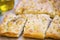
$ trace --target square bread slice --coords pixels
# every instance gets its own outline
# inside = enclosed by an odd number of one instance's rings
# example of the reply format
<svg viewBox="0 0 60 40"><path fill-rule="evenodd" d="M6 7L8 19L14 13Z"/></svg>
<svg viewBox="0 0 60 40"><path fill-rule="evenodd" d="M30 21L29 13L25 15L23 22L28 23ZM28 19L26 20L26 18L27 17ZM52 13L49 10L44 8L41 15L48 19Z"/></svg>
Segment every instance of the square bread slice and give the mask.
<svg viewBox="0 0 60 40"><path fill-rule="evenodd" d="M3 20L3 21L0 25L0 34L1 36L14 37L19 37L23 30L24 25L26 21L26 19L19 16L14 15L12 14L8 14L10 15L6 15ZM12 15L12 16L11 17L11 15ZM13 17L14 16L16 17Z"/></svg>
<svg viewBox="0 0 60 40"><path fill-rule="evenodd" d="M20 1L20 2L16 8L15 7L16 11L16 14L20 14L22 13L26 14L24 13L30 14L30 13L34 14L38 14L43 13L44 15L44 13L48 14L52 16L55 16L55 12L53 8L52 3L48 0L24 0Z"/></svg>
<svg viewBox="0 0 60 40"><path fill-rule="evenodd" d="M0 34L5 33L6 32L8 28L6 24L9 23L7 22L15 18L17 16L15 15L10 13L5 15L4 14L2 22L0 24Z"/></svg>
<svg viewBox="0 0 60 40"><path fill-rule="evenodd" d="M59 16L55 16L48 29L46 33L46 37L48 38L59 39L60 39L60 17Z"/></svg>
<svg viewBox="0 0 60 40"><path fill-rule="evenodd" d="M45 31L46 31L50 21L51 21L50 16L45 14L38 14L36 15L31 15L26 19L28 19L25 25L23 35L25 37L31 38L35 38L44 39L45 37Z"/></svg>

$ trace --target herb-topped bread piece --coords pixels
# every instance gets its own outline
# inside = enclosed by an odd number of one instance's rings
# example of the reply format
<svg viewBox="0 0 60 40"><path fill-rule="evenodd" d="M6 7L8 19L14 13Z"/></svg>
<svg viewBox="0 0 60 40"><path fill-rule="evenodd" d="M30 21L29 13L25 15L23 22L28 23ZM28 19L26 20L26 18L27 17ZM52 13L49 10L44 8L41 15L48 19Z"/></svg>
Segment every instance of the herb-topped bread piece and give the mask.
<svg viewBox="0 0 60 40"><path fill-rule="evenodd" d="M46 33L46 37L49 38L60 39L60 17L59 16L55 16L48 29Z"/></svg>
<svg viewBox="0 0 60 40"><path fill-rule="evenodd" d="M60 17L60 0L50 0L50 1L52 4L55 11L56 15L59 15Z"/></svg>
<svg viewBox="0 0 60 40"><path fill-rule="evenodd" d="M25 13L29 14L31 13L34 14L48 14L52 17L55 16L55 12L52 4L49 0L21 0L20 2L15 9L16 9L15 12L16 10L16 14L24 14L22 13L27 14Z"/></svg>
<svg viewBox="0 0 60 40"><path fill-rule="evenodd" d="M7 15L6 15L3 20L2 24L0 26L0 32L1 36L4 35L2 36L13 37L19 37L22 32L24 25L26 20L23 18L22 17L11 14Z"/></svg>
<svg viewBox="0 0 60 40"><path fill-rule="evenodd" d="M28 19L25 25L23 35L25 37L35 38L44 39L45 37L45 33L49 24L49 23L51 20L49 15L43 14L39 14L35 15L31 15L26 19Z"/></svg>

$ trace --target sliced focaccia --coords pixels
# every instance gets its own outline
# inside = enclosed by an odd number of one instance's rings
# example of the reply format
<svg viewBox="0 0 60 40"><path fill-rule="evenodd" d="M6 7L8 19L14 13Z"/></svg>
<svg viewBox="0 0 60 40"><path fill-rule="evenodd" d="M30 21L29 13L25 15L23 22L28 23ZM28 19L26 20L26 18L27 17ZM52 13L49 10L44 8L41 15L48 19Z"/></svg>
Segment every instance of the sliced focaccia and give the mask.
<svg viewBox="0 0 60 40"><path fill-rule="evenodd" d="M4 17L2 24L0 25L0 33L2 36L7 36L7 37L19 37L19 36L22 32L26 20L23 18L19 16L12 17L15 15L11 16L12 14L11 15L7 15L7 18L6 18L6 16ZM11 16L10 18L9 16ZM7 20L7 19L9 19ZM10 20L11 19L11 20Z"/></svg>
<svg viewBox="0 0 60 40"><path fill-rule="evenodd" d="M0 34L3 33L7 32L7 30L8 28L6 24L9 23L7 22L15 18L17 16L15 15L10 13L5 15L4 16L4 17L0 25Z"/></svg>
<svg viewBox="0 0 60 40"><path fill-rule="evenodd" d="M27 14L31 13L34 14L43 13L50 14L48 15L54 16L55 14L52 4L49 0L24 0L20 1L20 2L16 8L16 13L18 14L25 13L29 13ZM22 5L23 5L23 6L22 7Z"/></svg>
<svg viewBox="0 0 60 40"><path fill-rule="evenodd" d="M35 38L44 39L45 36L45 32L49 24L49 23L51 20L49 16L50 15L42 14L38 14L36 15L35 15L28 17L28 19L25 25L23 35L25 37Z"/></svg>
<svg viewBox="0 0 60 40"><path fill-rule="evenodd" d="M56 15L59 15L60 17L60 0L50 0L50 2L51 2L56 13Z"/></svg>
<svg viewBox="0 0 60 40"><path fill-rule="evenodd" d="M55 16L55 17L51 23L46 33L46 37L49 38L60 39L60 17L59 16Z"/></svg>

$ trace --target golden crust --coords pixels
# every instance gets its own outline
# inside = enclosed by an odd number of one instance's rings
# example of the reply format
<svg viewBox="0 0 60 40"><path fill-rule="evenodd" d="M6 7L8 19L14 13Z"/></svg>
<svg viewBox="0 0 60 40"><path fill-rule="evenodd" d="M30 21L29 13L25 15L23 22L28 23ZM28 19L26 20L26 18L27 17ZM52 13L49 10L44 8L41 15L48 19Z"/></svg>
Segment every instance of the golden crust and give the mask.
<svg viewBox="0 0 60 40"><path fill-rule="evenodd" d="M40 38L44 39L45 34L44 36L43 33L37 33L39 32L35 33L30 33L32 34L28 33L24 33L23 36L25 37L32 38L36 38L40 39Z"/></svg>
<svg viewBox="0 0 60 40"><path fill-rule="evenodd" d="M46 38L49 38L60 39L60 37L58 35L51 33L47 32L46 34Z"/></svg>
<svg viewBox="0 0 60 40"><path fill-rule="evenodd" d="M18 37L20 36L14 33L8 32L5 33L1 34L1 36L12 37Z"/></svg>

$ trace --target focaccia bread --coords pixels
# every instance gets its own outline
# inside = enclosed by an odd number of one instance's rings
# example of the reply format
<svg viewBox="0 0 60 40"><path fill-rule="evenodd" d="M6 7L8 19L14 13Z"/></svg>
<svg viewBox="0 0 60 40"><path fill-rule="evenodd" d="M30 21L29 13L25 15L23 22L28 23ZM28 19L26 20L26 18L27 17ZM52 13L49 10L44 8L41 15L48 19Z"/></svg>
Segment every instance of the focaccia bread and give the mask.
<svg viewBox="0 0 60 40"><path fill-rule="evenodd" d="M51 23L46 33L46 37L48 38L59 39L60 39L60 17L59 16L55 16L55 17Z"/></svg>
<svg viewBox="0 0 60 40"><path fill-rule="evenodd" d="M6 32L8 27L6 25L9 20L10 22L10 20L15 18L17 16L13 14L8 13L10 14L8 14L4 15L4 17L0 25L0 34L3 33L5 33Z"/></svg>
<svg viewBox="0 0 60 40"><path fill-rule="evenodd" d="M22 14L20 13L24 14L22 13L26 14L24 13L30 14L30 13L34 14L38 14L43 13L44 15L44 13L48 14L52 17L53 16L55 16L55 12L51 2L48 0L24 0L20 1L20 2L16 8L16 14ZM23 5L23 6L22 7L22 5Z"/></svg>
<svg viewBox="0 0 60 40"><path fill-rule="evenodd" d="M23 35L24 37L35 38L44 39L45 37L45 31L46 31L50 21L51 21L50 16L45 14L38 14L36 15L28 15L30 16L26 19L28 19L25 25Z"/></svg>
<svg viewBox="0 0 60 40"><path fill-rule="evenodd" d="M60 0L50 0L50 1L52 4L55 11L56 15L59 15L60 17Z"/></svg>
<svg viewBox="0 0 60 40"><path fill-rule="evenodd" d="M19 37L23 30L23 29L26 19L22 18L22 17L11 14L7 15L6 15L3 20L3 21L0 25L0 34L1 36L14 37ZM12 16L11 17L11 15L12 15ZM14 18L14 16L15 16L15 17Z"/></svg>

